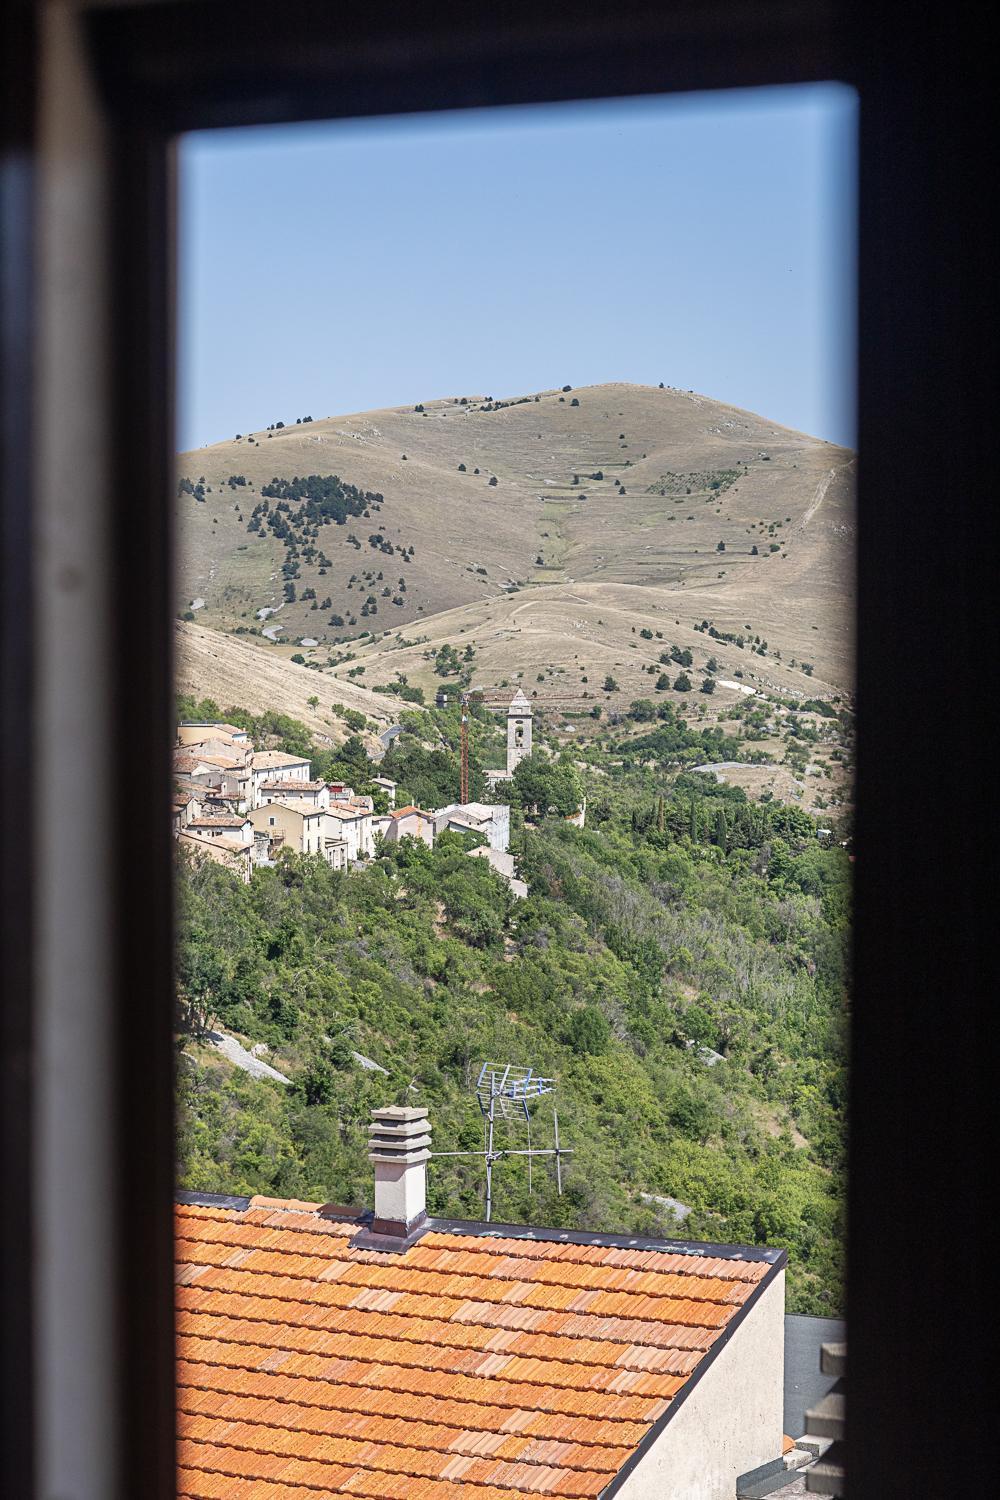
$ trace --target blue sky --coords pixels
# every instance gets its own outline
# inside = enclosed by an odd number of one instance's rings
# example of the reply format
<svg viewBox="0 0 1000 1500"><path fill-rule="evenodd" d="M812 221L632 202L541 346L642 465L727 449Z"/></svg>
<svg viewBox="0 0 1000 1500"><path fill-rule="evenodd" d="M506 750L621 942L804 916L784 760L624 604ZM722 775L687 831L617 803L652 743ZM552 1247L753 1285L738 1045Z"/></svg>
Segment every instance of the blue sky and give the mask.
<svg viewBox="0 0 1000 1500"><path fill-rule="evenodd" d="M621 380L690 388L832 441L854 444L855 99L850 89L827 85L197 134L181 143L179 447L189 448L307 414L315 418L460 394L513 395L559 385Z"/></svg>

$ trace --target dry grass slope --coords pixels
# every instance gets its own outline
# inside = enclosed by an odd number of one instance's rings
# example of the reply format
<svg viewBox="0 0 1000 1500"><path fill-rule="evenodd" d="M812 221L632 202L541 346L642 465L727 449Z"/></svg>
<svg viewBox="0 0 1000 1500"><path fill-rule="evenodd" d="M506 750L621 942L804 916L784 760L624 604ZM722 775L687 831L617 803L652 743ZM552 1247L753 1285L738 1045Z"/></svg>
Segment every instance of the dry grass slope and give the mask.
<svg viewBox="0 0 1000 1500"><path fill-rule="evenodd" d="M239 706L257 714L271 709L304 721L319 742L341 743L349 731L331 710L334 703L363 712L380 730L393 722L393 701L349 682L336 681L238 637L229 636L195 624L179 621L177 628L176 691L200 698L211 697L223 708ZM317 706L309 700L319 698Z"/></svg>
<svg viewBox="0 0 1000 1500"><path fill-rule="evenodd" d="M610 673L624 701L651 693L649 667L669 644L692 649L697 669L714 654L722 680L804 694L850 692L853 683L852 594L854 531L853 454L692 392L612 384L519 397L424 400L423 411L401 408L319 420L214 445L179 457L179 473L210 488L203 502L181 496L181 609L203 600L182 639L181 670L225 699L229 690L212 686L212 671L224 672L235 702L268 693L268 706L305 702L314 693L387 716L381 699L344 681L345 665L327 667L340 642L370 626L377 639L351 645L370 685L390 681L398 670L428 690L438 683L426 653L444 643L473 648L476 681L546 682L550 691L595 691ZM267 627L281 626L276 645L216 633L262 628L256 612L282 603L284 547L275 538L248 535L247 521L269 479L328 473L386 498L377 515L322 528L317 544L331 559L326 575L303 563L296 592L312 586L326 610L298 600L281 608ZM764 657L714 641L693 627L707 619L721 632L767 641ZM339 678L336 688L316 687L319 676L287 661L295 650ZM388 556L367 543L378 531L395 550ZM378 612L362 618L359 608L371 593ZM714 707L736 698L736 689L719 689ZM246 487L229 488L228 475L244 475Z"/></svg>

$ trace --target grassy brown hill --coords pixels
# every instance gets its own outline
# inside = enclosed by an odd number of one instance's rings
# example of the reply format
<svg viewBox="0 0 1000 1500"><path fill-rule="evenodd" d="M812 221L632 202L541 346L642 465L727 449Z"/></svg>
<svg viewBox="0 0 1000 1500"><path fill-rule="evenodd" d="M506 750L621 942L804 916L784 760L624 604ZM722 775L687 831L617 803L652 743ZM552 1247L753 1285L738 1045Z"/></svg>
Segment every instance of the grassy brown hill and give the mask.
<svg viewBox="0 0 1000 1500"><path fill-rule="evenodd" d="M181 604L210 632L275 632L279 645L248 639L230 667L226 643L218 642L216 664L251 677L299 652L325 670L348 639L369 685L390 680L398 670L426 689L440 683L427 653L444 643L473 648L476 681L557 679L560 690L595 690L610 673L625 700L650 693L649 667L668 644L690 648L697 668L714 654L723 679L741 670L744 684L811 693L849 691L852 683L853 454L691 392L613 384L499 399L453 398L258 432L180 456L177 472L205 495L180 494ZM279 500L270 498L261 533L246 530L270 481L331 474L375 497L362 514L310 529L290 503L291 548L265 524ZM753 654L694 629L707 619L719 633L767 641L766 655ZM283 602L290 558L295 602ZM374 630L375 641L350 639Z"/></svg>
<svg viewBox="0 0 1000 1500"><path fill-rule="evenodd" d="M224 708L236 705L258 715L270 710L289 715L307 724L317 742L341 743L349 732L333 710L333 703L362 712L371 720L367 739L392 722L392 701L352 682L338 682L334 685L315 671L291 662L277 651L266 650L245 639L227 636L194 623L178 622L176 645L176 691L199 700L211 697Z"/></svg>

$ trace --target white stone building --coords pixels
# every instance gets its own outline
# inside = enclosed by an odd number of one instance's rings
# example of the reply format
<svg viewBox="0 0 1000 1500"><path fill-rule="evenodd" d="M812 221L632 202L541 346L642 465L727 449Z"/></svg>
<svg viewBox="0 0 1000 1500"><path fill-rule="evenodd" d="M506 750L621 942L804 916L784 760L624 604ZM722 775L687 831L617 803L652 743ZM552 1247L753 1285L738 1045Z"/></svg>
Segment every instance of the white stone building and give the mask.
<svg viewBox="0 0 1000 1500"><path fill-rule="evenodd" d="M509 847L510 809L507 804L490 804L478 802L452 804L435 812L435 838L447 829L462 832L474 832L486 837L489 847L504 853Z"/></svg>
<svg viewBox="0 0 1000 1500"><path fill-rule="evenodd" d="M177 744L181 746L202 744L208 739L214 738L223 740L230 744L250 748L250 737L248 731L238 726L219 721L184 721L178 726L176 734Z"/></svg>
<svg viewBox="0 0 1000 1500"><path fill-rule="evenodd" d="M177 833L178 846L185 850L197 860L208 859L221 865L237 875L245 884L250 882L254 853L252 843L224 836L206 835L191 828L184 828Z"/></svg>
<svg viewBox="0 0 1000 1500"><path fill-rule="evenodd" d="M207 839L224 839L246 846L251 845L253 840L253 829L249 818L227 812L203 810L188 818L186 825L187 831Z"/></svg>
<svg viewBox="0 0 1000 1500"><path fill-rule="evenodd" d="M378 787L387 794L389 811L395 810L398 783L391 778L383 776L376 776L372 778L372 784Z"/></svg>
<svg viewBox="0 0 1000 1500"><path fill-rule="evenodd" d="M342 800L337 799L330 802L326 811L326 837L342 840L347 846L349 862L370 858L374 852L374 840L370 802L366 806L360 799Z"/></svg>
<svg viewBox="0 0 1000 1500"><path fill-rule="evenodd" d="M514 856L508 852L497 850L487 845L468 851L468 857L478 857L486 859L493 870L505 880L514 896L520 899L526 898L528 894L528 884L515 875Z"/></svg>
<svg viewBox="0 0 1000 1500"><path fill-rule="evenodd" d="M260 804L260 789L265 782L275 781L304 783L311 781L311 764L308 759L277 751L259 751L254 754L252 765L251 806L257 808ZM290 789L292 795L296 795L294 789Z"/></svg>
<svg viewBox="0 0 1000 1500"><path fill-rule="evenodd" d="M321 810L326 810L330 804L330 794L327 784L321 780L267 779L258 785L258 806L264 806L275 801L286 800L291 793L296 800L308 802Z"/></svg>
<svg viewBox="0 0 1000 1500"><path fill-rule="evenodd" d="M390 843L397 843L405 837L413 837L432 847L434 843L434 814L426 812L411 804L391 812L385 835L386 841Z"/></svg>

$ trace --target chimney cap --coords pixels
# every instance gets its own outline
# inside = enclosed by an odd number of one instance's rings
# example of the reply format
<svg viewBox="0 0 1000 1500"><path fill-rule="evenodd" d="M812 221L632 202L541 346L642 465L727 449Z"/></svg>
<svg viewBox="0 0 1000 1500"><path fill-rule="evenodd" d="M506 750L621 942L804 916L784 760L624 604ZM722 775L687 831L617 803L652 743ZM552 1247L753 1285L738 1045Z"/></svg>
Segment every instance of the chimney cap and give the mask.
<svg viewBox="0 0 1000 1500"><path fill-rule="evenodd" d="M388 1106L373 1110L369 1129L368 1158L375 1168L375 1203L371 1227L350 1243L361 1248L401 1251L427 1222L425 1167L430 1155L431 1132L427 1109L422 1107Z"/></svg>
<svg viewBox="0 0 1000 1500"><path fill-rule="evenodd" d="M373 1119L368 1128L369 1138L369 1160L375 1163L379 1161L404 1163L408 1165L417 1165L428 1160L431 1135L427 1109L397 1106L372 1110Z"/></svg>

